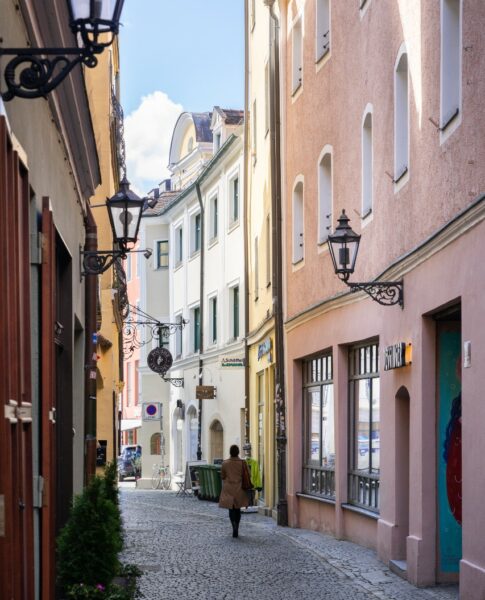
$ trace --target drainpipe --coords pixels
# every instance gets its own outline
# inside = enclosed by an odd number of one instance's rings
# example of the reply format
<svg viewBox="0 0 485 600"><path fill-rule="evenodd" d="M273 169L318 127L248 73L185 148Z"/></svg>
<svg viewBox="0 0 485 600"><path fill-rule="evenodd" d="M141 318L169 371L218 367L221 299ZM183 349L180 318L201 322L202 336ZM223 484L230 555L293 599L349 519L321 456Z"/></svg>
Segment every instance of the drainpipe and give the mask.
<svg viewBox="0 0 485 600"><path fill-rule="evenodd" d="M85 330L86 334L85 341L85 408L84 421L85 453L84 482L86 486L95 474L96 468L96 412L97 408L96 385L96 379L91 377L92 372L96 373L96 364L92 357L96 351L96 344L93 339L93 335L97 330L96 324L97 294L97 275L85 275ZM84 252L97 251L97 227L90 207L88 205L85 221L86 236Z"/></svg>
<svg viewBox="0 0 485 600"><path fill-rule="evenodd" d="M279 35L280 27L279 20L274 11L275 0L264 0L265 5L269 7L273 25L271 29L270 62L271 75L270 96L271 168L272 214L272 244L273 298L275 321L275 345L276 351L275 382L276 431L278 486L278 494L277 519L278 525L288 526L288 516L286 478L286 457L287 447L286 424L285 380L284 363L285 359L284 350L284 338L282 296L282 277L283 273L282 258L282 221L281 188L280 105L279 47Z"/></svg>
<svg viewBox="0 0 485 600"><path fill-rule="evenodd" d="M200 224L201 232L200 266L200 302L199 306L200 318L200 339L198 385L203 385L203 359L204 337L204 328L203 326L204 320L204 257L205 253L204 248L204 208L200 189L200 185L198 181L196 181L195 186L200 207L201 220ZM202 399L199 398L198 407L198 435L197 460L202 460L202 455L201 437L202 431Z"/></svg>
<svg viewBox="0 0 485 600"><path fill-rule="evenodd" d="M244 153L243 176L244 194L243 192L244 204L244 219L243 223L244 231L244 294L245 336L244 340L245 376L244 386L245 400L244 433L245 438L244 443L246 445L250 443L250 413L249 390L249 379L250 375L249 366L249 348L248 344L249 322L249 267L248 263L249 249L249 243L248 239L249 231L248 222L249 224L248 181L248 161L250 160L249 149L249 125L248 121L249 107L249 33L248 29L249 15L249 9L248 4L249 0L245 0L245 66L244 83L245 87L244 108Z"/></svg>

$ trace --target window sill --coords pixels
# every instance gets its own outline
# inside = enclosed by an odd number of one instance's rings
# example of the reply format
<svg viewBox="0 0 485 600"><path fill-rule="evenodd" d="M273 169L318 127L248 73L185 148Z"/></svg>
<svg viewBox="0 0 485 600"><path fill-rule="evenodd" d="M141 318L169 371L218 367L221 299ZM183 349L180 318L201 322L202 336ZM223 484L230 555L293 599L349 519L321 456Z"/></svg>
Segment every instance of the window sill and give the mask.
<svg viewBox="0 0 485 600"><path fill-rule="evenodd" d="M361 219L364 220L372 214L372 208L369 208L363 213Z"/></svg>
<svg viewBox="0 0 485 600"><path fill-rule="evenodd" d="M189 258L189 260L192 260L196 258L200 255L200 250L197 250L192 252Z"/></svg>
<svg viewBox="0 0 485 600"><path fill-rule="evenodd" d="M352 504L346 503L342 503L341 506L342 509L357 513L363 516L370 518L377 521L380 517L379 513L374 512Z"/></svg>
<svg viewBox="0 0 485 600"><path fill-rule="evenodd" d="M303 492L297 492L295 496L323 503L328 504L335 506L337 504L336 503L335 499L328 498L323 496L315 495L309 493Z"/></svg>
<svg viewBox="0 0 485 600"><path fill-rule="evenodd" d="M292 97L294 101L301 91L303 86L302 82L300 82L298 86L297 86L292 90L291 97Z"/></svg>
<svg viewBox="0 0 485 600"><path fill-rule="evenodd" d="M267 289L271 287L271 281L268 281L266 285L266 287Z"/></svg>
<svg viewBox="0 0 485 600"><path fill-rule="evenodd" d="M233 220L229 225L228 229L228 233L230 233L239 227L240 223L239 219L237 220Z"/></svg>
<svg viewBox="0 0 485 600"><path fill-rule="evenodd" d="M214 237L210 239L208 243L208 248L211 248L218 243L218 237Z"/></svg>
<svg viewBox="0 0 485 600"><path fill-rule="evenodd" d="M329 57L330 52L330 48L327 48L320 56L316 58L315 62L316 66L318 66L323 63L323 59L324 61L325 57Z"/></svg>
<svg viewBox="0 0 485 600"><path fill-rule="evenodd" d="M183 261L179 261L181 262L177 262L174 266L173 271L174 269L174 272L180 269L183 265Z"/></svg>

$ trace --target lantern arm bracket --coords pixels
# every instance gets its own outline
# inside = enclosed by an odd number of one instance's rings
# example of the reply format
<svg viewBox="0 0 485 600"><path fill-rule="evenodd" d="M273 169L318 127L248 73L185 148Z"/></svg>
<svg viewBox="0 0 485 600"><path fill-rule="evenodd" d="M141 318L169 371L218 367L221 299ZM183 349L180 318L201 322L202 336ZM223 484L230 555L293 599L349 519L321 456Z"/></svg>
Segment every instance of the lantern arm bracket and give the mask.
<svg viewBox="0 0 485 600"><path fill-rule="evenodd" d="M120 249L122 250L98 251L81 251L80 254L82 257L82 269L81 276L92 275L100 275L109 269L117 259L126 259L127 249Z"/></svg>
<svg viewBox="0 0 485 600"><path fill-rule="evenodd" d="M374 300L380 304L385 306L400 305L403 310L404 307L404 296L403 283L402 281L396 282L389 282L375 281L366 283L362 282L351 282L345 281L352 292L363 291L369 295Z"/></svg>
<svg viewBox="0 0 485 600"><path fill-rule="evenodd" d="M184 377L180 378L164 377L166 376L160 374L161 379L165 382L169 383L175 387L184 387Z"/></svg>

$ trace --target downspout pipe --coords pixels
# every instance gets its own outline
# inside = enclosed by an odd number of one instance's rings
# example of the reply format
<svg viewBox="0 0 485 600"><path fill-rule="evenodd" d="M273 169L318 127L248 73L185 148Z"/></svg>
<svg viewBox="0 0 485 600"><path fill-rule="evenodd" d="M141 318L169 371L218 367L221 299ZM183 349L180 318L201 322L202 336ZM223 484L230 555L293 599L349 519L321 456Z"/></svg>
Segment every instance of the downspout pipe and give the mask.
<svg viewBox="0 0 485 600"><path fill-rule="evenodd" d="M244 446L250 444L250 417L249 384L250 373L249 368L249 348L248 344L249 322L249 242L248 238L249 234L249 205L248 198L249 194L248 175L248 166L250 158L249 151L249 38L249 0L245 0L245 61L244 84L245 88L244 105L244 150L243 181L244 189L243 193L244 203L244 219L243 223L244 231L244 303L245 343L244 347L245 369L244 391L245 396L244 435L245 435Z"/></svg>
<svg viewBox="0 0 485 600"><path fill-rule="evenodd" d="M270 61L271 75L270 98L271 167L272 215L272 249L273 295L275 322L275 339L276 355L275 380L276 436L277 455L278 489L277 521L280 526L288 526L287 485L286 466L287 458L286 413L285 386L285 369L282 284L283 266L281 184L281 153L280 130L281 125L280 106L279 38L280 30L279 20L274 10L275 0L263 0L268 7L273 24L271 31L272 42L270 46L271 54Z"/></svg>
<svg viewBox="0 0 485 600"><path fill-rule="evenodd" d="M96 468L96 448L97 444L96 435L97 424L96 419L97 408L96 379L91 377L92 372L96 373L96 363L92 356L96 354L96 342L94 335L97 330L96 322L97 304L97 290L98 276L86 274L85 279L85 374L84 380L85 388L84 432L85 440L85 455L84 482L86 486L95 474ZM96 251L98 247L97 242L97 226L90 207L88 205L85 221L86 236L84 250L85 252Z"/></svg>
<svg viewBox="0 0 485 600"><path fill-rule="evenodd" d="M200 321L200 338L198 374L198 385L203 385L203 360L204 338L204 283L205 235L205 227L204 208L199 181L196 181L195 186L200 209L201 221L200 226L201 232L200 267L200 301L199 305ZM202 431L202 399L199 398L198 405L198 433L197 456L197 460L202 460L202 447L201 443Z"/></svg>

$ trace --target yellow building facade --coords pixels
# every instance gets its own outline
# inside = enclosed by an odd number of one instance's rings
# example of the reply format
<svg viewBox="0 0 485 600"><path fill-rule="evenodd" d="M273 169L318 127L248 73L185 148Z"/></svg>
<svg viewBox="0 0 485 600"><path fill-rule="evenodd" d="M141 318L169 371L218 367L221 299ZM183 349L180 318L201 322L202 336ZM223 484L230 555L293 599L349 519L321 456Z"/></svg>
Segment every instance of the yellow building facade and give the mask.
<svg viewBox="0 0 485 600"><path fill-rule="evenodd" d="M263 487L258 496L258 504L261 511L276 516L277 496L275 386L276 345L275 338L273 258L272 173L270 118L270 12L263 2L248 2L246 4L246 99L246 144L245 148L246 192L247 294L247 338L248 378L247 385L249 414L248 419L251 456L258 461L262 474Z"/></svg>
<svg viewBox="0 0 485 600"><path fill-rule="evenodd" d="M122 321L120 311L121 296L126 292L126 284L122 272L111 267L98 277L97 341L96 349L97 361L96 396L96 435L98 448L105 448L101 453L108 462L115 460L119 453L119 412L120 394L123 388L122 351ZM119 150L121 141L119 137L119 59L118 42L116 41L99 58L99 66L95 69L86 70L86 82L97 146L101 175L101 182L91 200L91 206L104 205L106 199L114 195L119 188ZM103 206L92 209L97 228L97 242L99 251L112 249L113 241L107 209ZM99 468L103 461L99 459L97 463Z"/></svg>

